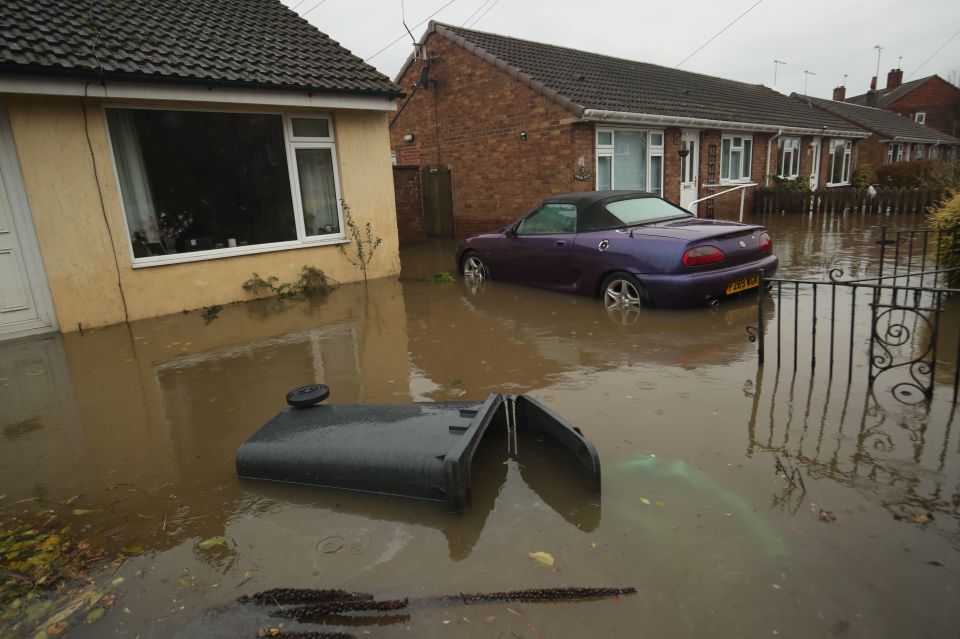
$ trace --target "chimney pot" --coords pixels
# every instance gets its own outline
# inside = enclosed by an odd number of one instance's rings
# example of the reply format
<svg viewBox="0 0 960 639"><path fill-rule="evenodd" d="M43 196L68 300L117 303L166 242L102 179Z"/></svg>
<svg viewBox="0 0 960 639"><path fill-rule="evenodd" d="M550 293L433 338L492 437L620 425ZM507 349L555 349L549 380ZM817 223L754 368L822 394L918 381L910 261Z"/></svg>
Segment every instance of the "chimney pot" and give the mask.
<svg viewBox="0 0 960 639"><path fill-rule="evenodd" d="M895 69L891 69L888 74L886 89L889 90L896 88L902 84L903 77L903 73L902 69L897 68Z"/></svg>
<svg viewBox="0 0 960 639"><path fill-rule="evenodd" d="M870 91L875 91L877 87L877 76L873 76L871 80L870 87Z"/></svg>
<svg viewBox="0 0 960 639"><path fill-rule="evenodd" d="M840 86L833 89L833 100L841 102L845 100L845 90L846 90L845 86Z"/></svg>

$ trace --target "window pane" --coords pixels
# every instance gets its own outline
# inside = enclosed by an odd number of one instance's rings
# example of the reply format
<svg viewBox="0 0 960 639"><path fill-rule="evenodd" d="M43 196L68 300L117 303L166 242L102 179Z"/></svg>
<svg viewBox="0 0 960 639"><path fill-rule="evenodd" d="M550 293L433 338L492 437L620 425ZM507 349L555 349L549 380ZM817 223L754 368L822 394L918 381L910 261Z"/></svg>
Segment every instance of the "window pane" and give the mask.
<svg viewBox="0 0 960 639"><path fill-rule="evenodd" d="M611 166L612 158L609 156L598 156L597 173L597 190L609 190L612 188L611 183Z"/></svg>
<svg viewBox="0 0 960 639"><path fill-rule="evenodd" d="M663 147L663 135L660 133L651 133L650 138L650 142L651 146L659 147Z"/></svg>
<svg viewBox="0 0 960 639"><path fill-rule="evenodd" d="M613 142L612 141L612 132L608 131L602 131L597 133L597 144L604 146L611 146Z"/></svg>
<svg viewBox="0 0 960 639"><path fill-rule="evenodd" d="M547 204L523 220L517 228L517 235L563 234L576 232L576 207L568 204Z"/></svg>
<svg viewBox="0 0 960 639"><path fill-rule="evenodd" d="M728 139L722 139L721 164L721 179L729 179L730 175L730 169L729 167L730 163L731 141Z"/></svg>
<svg viewBox="0 0 960 639"><path fill-rule="evenodd" d="M662 173L663 157L658 155L656 156L651 156L650 163L651 163L650 174L650 192L660 196L662 195Z"/></svg>
<svg viewBox="0 0 960 639"><path fill-rule="evenodd" d="M617 222L611 226L618 226L645 223L664 219L689 217L693 215L659 198L644 197L622 200L608 203L605 208L607 212L614 217Z"/></svg>
<svg viewBox="0 0 960 639"><path fill-rule="evenodd" d="M300 137L325 138L330 138L329 127L329 123L327 119L311 118L293 118L292 123L293 137Z"/></svg>
<svg viewBox="0 0 960 639"><path fill-rule="evenodd" d="M275 115L129 109L107 109L107 117L122 197L135 257L297 240L281 116Z"/></svg>
<svg viewBox="0 0 960 639"><path fill-rule="evenodd" d="M333 170L333 158L331 149L296 149L296 163L303 209L306 236L322 235L340 232L340 228Z"/></svg>
<svg viewBox="0 0 960 639"><path fill-rule="evenodd" d="M646 132L618 130L616 133L614 159L614 189L625 189L646 190L647 182L646 175L647 157Z"/></svg>
<svg viewBox="0 0 960 639"><path fill-rule="evenodd" d="M733 180L740 179L740 172L742 161L740 150L733 150L730 155L730 179Z"/></svg>
<svg viewBox="0 0 960 639"><path fill-rule="evenodd" d="M742 170L741 177L746 179L750 178L751 174L752 150L752 140L748 139L743 139L743 149Z"/></svg>

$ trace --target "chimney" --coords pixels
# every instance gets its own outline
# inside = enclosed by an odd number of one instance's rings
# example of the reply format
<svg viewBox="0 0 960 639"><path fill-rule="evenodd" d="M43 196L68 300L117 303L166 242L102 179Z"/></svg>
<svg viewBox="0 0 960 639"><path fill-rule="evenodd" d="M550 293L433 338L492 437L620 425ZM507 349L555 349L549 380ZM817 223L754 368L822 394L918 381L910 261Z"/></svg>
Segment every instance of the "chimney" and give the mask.
<svg viewBox="0 0 960 639"><path fill-rule="evenodd" d="M836 101L841 102L845 100L845 86L840 86L833 89L833 100Z"/></svg>
<svg viewBox="0 0 960 639"><path fill-rule="evenodd" d="M870 90L867 92L865 104L869 107L877 107L877 76L873 76L871 80L870 86Z"/></svg>
<svg viewBox="0 0 960 639"><path fill-rule="evenodd" d="M903 73L901 69L897 68L898 69L891 69L888 73L887 83L886 88L888 90L894 89L902 84L903 77Z"/></svg>

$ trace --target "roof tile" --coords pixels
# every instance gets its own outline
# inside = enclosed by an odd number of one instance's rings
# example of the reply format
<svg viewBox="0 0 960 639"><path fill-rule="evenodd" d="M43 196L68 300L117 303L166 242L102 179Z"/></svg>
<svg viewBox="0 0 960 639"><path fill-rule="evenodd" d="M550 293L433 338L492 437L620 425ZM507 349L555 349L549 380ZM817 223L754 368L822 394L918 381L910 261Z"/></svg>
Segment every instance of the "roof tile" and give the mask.
<svg viewBox="0 0 960 639"><path fill-rule="evenodd" d="M924 125L919 124L894 112L849 103L798 95L794 94L794 98L801 102L808 101L814 105L869 130L891 139L904 138L951 144L959 144L960 140Z"/></svg>
<svg viewBox="0 0 960 639"><path fill-rule="evenodd" d="M0 8L0 72L47 73L131 80L177 80L267 88L395 96L402 92L389 79L276 0L177 0L173 2L150 0L2 0Z"/></svg>

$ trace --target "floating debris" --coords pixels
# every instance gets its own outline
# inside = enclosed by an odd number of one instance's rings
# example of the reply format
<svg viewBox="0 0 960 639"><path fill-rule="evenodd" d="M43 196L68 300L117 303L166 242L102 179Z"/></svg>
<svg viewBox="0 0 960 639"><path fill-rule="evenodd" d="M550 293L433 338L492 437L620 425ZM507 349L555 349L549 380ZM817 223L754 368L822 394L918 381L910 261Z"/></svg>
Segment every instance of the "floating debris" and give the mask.
<svg viewBox="0 0 960 639"><path fill-rule="evenodd" d="M301 622L321 619L331 614L360 611L365 612L371 611L380 612L403 610L410 604L407 598L400 600L387 600L381 601L348 599L325 601L327 602L278 609L271 612L272 617L291 618Z"/></svg>
<svg viewBox="0 0 960 639"><path fill-rule="evenodd" d="M251 603L266 605L285 605L322 603L334 601L369 601L374 599L373 595L366 593L358 593L337 589L276 588L249 595L239 597L238 602L242 604Z"/></svg>

